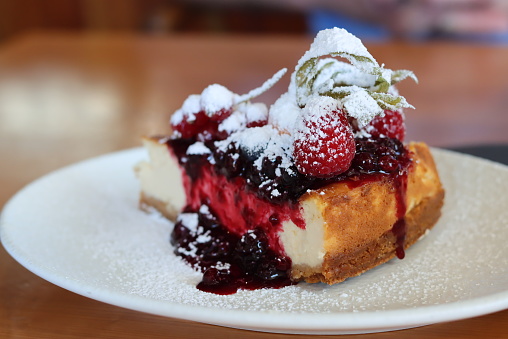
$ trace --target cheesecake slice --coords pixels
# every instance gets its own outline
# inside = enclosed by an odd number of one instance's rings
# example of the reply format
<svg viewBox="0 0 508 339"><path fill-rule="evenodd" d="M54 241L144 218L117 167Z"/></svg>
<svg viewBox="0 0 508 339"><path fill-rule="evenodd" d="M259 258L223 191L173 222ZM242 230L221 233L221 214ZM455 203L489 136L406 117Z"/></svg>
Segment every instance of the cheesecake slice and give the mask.
<svg viewBox="0 0 508 339"><path fill-rule="evenodd" d="M412 108L393 86L407 77L416 78L409 70L393 71L379 65L357 38L341 29L331 29L320 32L311 47L297 64L288 89L270 108L250 101L282 77L285 70L280 71L259 88L244 95L238 95L217 84L211 85L200 94L190 96L171 118L173 135L143 138L150 159L137 165L136 171L141 187L140 206L146 210L155 209L176 223L170 238L176 253L204 275L197 288L207 292L229 294L241 289L278 288L302 281L335 284L362 273L395 257L404 258L405 250L425 234L439 219L444 199L444 192L430 151L426 144L413 142L405 144L404 108Z"/></svg>

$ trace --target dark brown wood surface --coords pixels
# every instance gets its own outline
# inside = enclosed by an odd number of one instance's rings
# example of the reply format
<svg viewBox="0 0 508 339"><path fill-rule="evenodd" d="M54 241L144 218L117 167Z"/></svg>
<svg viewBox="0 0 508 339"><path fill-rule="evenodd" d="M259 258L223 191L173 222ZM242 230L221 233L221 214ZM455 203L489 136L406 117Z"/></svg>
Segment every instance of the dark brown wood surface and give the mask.
<svg viewBox="0 0 508 339"><path fill-rule="evenodd" d="M156 37L145 37L129 35L75 35L55 33L41 33L20 37L0 46L0 206L4 205L14 193L33 180L53 170L83 159L118 150L139 146L140 135L168 132L168 117L190 93L198 93L210 83L220 83L238 93L244 93L260 84L281 68L286 67L291 71L312 40L305 37L202 36L196 35ZM405 80L398 88L417 109L407 112L408 139L425 141L433 146L446 147L480 144L508 144L508 49L504 47L438 43L406 44L369 45L371 53L388 67L412 69L419 76L420 84ZM53 285L27 271L0 248L0 338L265 338L269 337L286 338L291 335L276 335L231 329L145 314L112 306L80 296ZM501 338L507 336L508 310L471 319L388 333L368 334L364 338ZM271 103L286 89L288 77L259 99Z"/></svg>

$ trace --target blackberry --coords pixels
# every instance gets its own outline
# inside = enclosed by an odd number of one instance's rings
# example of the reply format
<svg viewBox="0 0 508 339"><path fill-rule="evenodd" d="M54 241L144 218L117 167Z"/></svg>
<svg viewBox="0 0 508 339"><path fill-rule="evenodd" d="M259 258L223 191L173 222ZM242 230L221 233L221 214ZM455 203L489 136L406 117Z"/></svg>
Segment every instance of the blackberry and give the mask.
<svg viewBox="0 0 508 339"><path fill-rule="evenodd" d="M399 140L390 138L379 138L375 139L359 138L356 141L356 148L357 152L353 161L351 169L349 171L350 175L357 173L361 174L380 173L393 173L408 161L407 151Z"/></svg>
<svg viewBox="0 0 508 339"><path fill-rule="evenodd" d="M214 155L216 166L215 168L219 174L226 176L228 178L232 178L241 175L245 167L244 162L242 158L242 154L239 147L234 143L229 143L225 151L218 149L215 150Z"/></svg>

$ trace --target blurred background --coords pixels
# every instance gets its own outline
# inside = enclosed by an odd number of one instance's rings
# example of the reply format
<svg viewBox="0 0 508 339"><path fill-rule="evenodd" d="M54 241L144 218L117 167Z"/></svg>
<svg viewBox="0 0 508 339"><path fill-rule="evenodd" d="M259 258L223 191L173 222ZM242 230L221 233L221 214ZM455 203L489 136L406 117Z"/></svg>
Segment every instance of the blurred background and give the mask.
<svg viewBox="0 0 508 339"><path fill-rule="evenodd" d="M117 32L121 31L140 32L150 34L159 34L179 32L222 33L230 32L241 33L278 33L301 34L309 29L304 13L296 9L249 4L236 5L192 2L164 0L107 0L18 0L14 1L0 0L0 41L4 42L22 33L40 30L65 30L74 32L97 31Z"/></svg>
<svg viewBox="0 0 508 339"><path fill-rule="evenodd" d="M179 32L273 34L313 34L322 29L336 26L345 28L363 39L386 41L395 38L422 40L440 38L462 39L503 43L508 42L508 1L501 0L295 0L108 0L0 0L0 44L26 31L47 30L64 30L76 32L93 31L123 31L159 34Z"/></svg>

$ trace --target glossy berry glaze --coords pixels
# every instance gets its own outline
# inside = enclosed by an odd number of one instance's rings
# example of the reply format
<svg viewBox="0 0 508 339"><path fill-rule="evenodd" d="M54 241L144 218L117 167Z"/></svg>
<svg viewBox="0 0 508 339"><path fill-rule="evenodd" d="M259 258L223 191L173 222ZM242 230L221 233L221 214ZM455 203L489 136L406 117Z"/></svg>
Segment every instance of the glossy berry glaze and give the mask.
<svg viewBox="0 0 508 339"><path fill-rule="evenodd" d="M175 247L175 252L195 268L203 272L203 278L197 287L201 290L218 294L233 294L239 289L278 288L294 284L289 277L291 262L278 241L278 234L284 221L291 220L299 227L306 228L297 204L298 198L309 189L316 189L334 182L343 181L353 187L388 177L393 183L397 200L397 221L392 230L396 238L396 253L399 258L404 258L405 221L405 192L407 184L407 172L411 162L409 153L399 140L387 138L368 139L356 138L356 153L351 166L345 173L327 179L305 176L294 169L281 167L279 158L273 162L263 159L261 169L253 164L255 160L235 144L230 144L226 151L218 149L212 140L204 142L212 154L187 155L187 148L194 143L195 139L176 139L168 141L168 147L177 158L184 172L184 184L187 195L187 205L184 210L184 215L192 215L197 221L190 227L182 217L177 222L171 236L171 242ZM273 195L275 189L279 194Z"/></svg>
<svg viewBox="0 0 508 339"><path fill-rule="evenodd" d="M175 247L175 253L181 256L194 267L203 272L203 277L197 288L204 291L219 294L233 294L239 289L277 288L287 286L293 283L289 278L287 273L291 266L290 260L278 254L269 247L265 231L260 227L246 231L241 237L225 229L209 211L203 212L203 208L197 213L199 224L196 232L191 232L181 221L177 222L171 236L171 242Z"/></svg>

